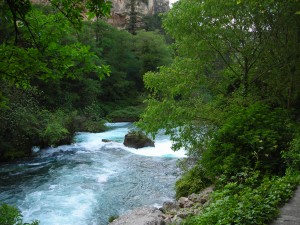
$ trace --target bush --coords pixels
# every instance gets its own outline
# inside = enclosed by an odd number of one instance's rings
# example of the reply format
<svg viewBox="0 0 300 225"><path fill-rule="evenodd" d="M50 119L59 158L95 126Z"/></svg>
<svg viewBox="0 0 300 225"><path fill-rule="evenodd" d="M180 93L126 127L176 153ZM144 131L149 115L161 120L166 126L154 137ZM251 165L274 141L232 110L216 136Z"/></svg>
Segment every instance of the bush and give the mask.
<svg viewBox="0 0 300 225"><path fill-rule="evenodd" d="M40 133L44 126L43 121L43 113L34 97L36 95L35 90L28 90L27 92L23 92L18 89L14 89L6 92L10 99L6 108L0 108L0 160L13 160L13 159L26 156L30 154L30 150L32 146L38 143ZM2 85L1 88L6 89Z"/></svg>
<svg viewBox="0 0 300 225"><path fill-rule="evenodd" d="M95 103L92 104L86 107L82 110L82 115L83 115L88 118L92 121L101 121L104 117L105 113L102 107L99 105Z"/></svg>
<svg viewBox="0 0 300 225"><path fill-rule="evenodd" d="M69 132L67 128L66 129L68 118L68 113L62 110L57 110L56 112L50 113L52 112L47 112L44 119L45 120L45 124L44 129L42 129L40 136L41 141L42 139L43 146L47 146L54 145L54 146L62 144L67 144L71 142L71 139L73 134Z"/></svg>
<svg viewBox="0 0 300 225"><path fill-rule="evenodd" d="M133 122L138 120L140 116L144 109L144 106L142 105L138 106L129 106L122 109L116 110L107 115L107 118L115 122Z"/></svg>
<svg viewBox="0 0 300 225"><path fill-rule="evenodd" d="M20 212L17 208L5 204L1 204L3 205L0 205L0 224L3 225L38 225L39 223L39 222L35 220L31 223L23 223L22 216Z"/></svg>
<svg viewBox="0 0 300 225"><path fill-rule="evenodd" d="M206 208L204 210L201 215L191 217L181 224L188 225L225 225L229 224L242 225L254 225L267 224L278 215L278 206L287 201L293 194L296 187L299 183L299 175L295 174L293 175L288 175L284 177L274 177L268 178L266 177L260 185L256 186L256 181L254 185L250 182L245 182L249 185L243 185L236 182L231 182L229 183L221 189L216 191L212 195L212 199L210 205ZM256 179L248 178L252 181Z"/></svg>
<svg viewBox="0 0 300 225"><path fill-rule="evenodd" d="M272 174L281 174L285 171L286 165L282 157L281 152L287 152L289 148L289 144L293 138L293 131L288 113L281 109L271 109L270 107L260 104L255 104L246 108L238 109L227 119L223 125L214 135L207 150L203 154L202 163L211 176L218 176L224 174L231 176L240 172L246 167Z"/></svg>
<svg viewBox="0 0 300 225"><path fill-rule="evenodd" d="M201 164L197 164L191 169L185 172L182 177L178 180L177 181L175 186L176 192L176 197L177 199L184 196L187 196L193 193L198 193L205 188L212 184L212 181L207 177L206 172L200 165Z"/></svg>
<svg viewBox="0 0 300 225"><path fill-rule="evenodd" d="M282 153L285 160L285 164L293 170L300 171L300 134L298 134L293 140L291 143L291 146L289 150L285 152Z"/></svg>
<svg viewBox="0 0 300 225"><path fill-rule="evenodd" d="M103 114L98 114L97 108L89 107L80 115L77 111L71 112L60 109L53 112L41 109L38 105L30 106L32 105L24 105L11 103L10 108L4 108L0 109L0 161L8 160L12 160L30 155L32 146L46 147L51 145L58 146L56 145L70 144L72 140L73 134L77 131L98 132L103 131L107 128L104 126L105 121L101 119Z"/></svg>
<svg viewBox="0 0 300 225"><path fill-rule="evenodd" d="M80 114L76 111L74 111L70 113L69 114L66 126L70 133L74 133L79 131L84 132L101 132L106 130L108 128L104 125L106 121L101 118L103 117L96 118L96 115L92 114L86 114L81 112Z"/></svg>

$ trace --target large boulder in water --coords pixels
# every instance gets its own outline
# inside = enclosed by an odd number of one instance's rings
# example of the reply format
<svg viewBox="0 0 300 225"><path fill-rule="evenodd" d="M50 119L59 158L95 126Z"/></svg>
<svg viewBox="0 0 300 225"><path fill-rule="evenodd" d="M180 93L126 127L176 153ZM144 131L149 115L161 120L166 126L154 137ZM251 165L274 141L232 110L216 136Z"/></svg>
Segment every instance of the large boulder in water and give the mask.
<svg viewBox="0 0 300 225"><path fill-rule="evenodd" d="M143 132L139 131L130 131L129 133L125 135L124 143L123 144L128 147L137 148L135 149L146 147L152 146L153 147L155 146L153 141L144 134Z"/></svg>

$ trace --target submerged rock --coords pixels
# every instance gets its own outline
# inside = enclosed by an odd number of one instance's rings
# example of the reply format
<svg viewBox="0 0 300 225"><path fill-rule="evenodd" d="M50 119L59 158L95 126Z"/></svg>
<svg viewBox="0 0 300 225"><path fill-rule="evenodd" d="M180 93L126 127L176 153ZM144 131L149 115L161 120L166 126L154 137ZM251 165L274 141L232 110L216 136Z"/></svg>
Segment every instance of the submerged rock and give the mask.
<svg viewBox="0 0 300 225"><path fill-rule="evenodd" d="M136 149L145 147L149 147L149 146L153 147L155 146L153 141L149 138L143 133L140 131L132 131L125 135L124 143L123 144L128 147L136 148Z"/></svg>
<svg viewBox="0 0 300 225"><path fill-rule="evenodd" d="M114 141L107 139L102 139L102 142L107 142L105 143L112 142Z"/></svg>
<svg viewBox="0 0 300 225"><path fill-rule="evenodd" d="M110 223L110 225L165 225L165 223L162 216L162 212L158 209L154 207L142 207L136 209L132 211L128 214L121 216L117 219Z"/></svg>

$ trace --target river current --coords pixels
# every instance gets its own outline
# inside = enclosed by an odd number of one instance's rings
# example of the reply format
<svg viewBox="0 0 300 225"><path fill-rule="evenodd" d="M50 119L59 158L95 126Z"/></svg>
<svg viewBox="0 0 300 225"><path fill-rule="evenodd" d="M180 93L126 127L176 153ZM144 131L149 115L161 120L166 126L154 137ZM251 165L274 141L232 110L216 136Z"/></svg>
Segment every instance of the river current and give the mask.
<svg viewBox="0 0 300 225"><path fill-rule="evenodd" d="M0 165L0 202L17 206L22 211L24 222L29 222L34 219L40 220L40 225L106 225L110 216L123 214L127 211L140 206L160 206L163 202L174 198L174 184L180 173L176 165L178 158L185 157L184 151L172 152L169 137L162 135L158 135L155 141L155 147L150 147L139 149L127 148L122 143L125 135L131 127L132 123L109 123L110 130L102 133L78 133L75 137L75 144L44 149L37 152L35 157L8 164ZM104 143L101 139L108 139L115 142Z"/></svg>

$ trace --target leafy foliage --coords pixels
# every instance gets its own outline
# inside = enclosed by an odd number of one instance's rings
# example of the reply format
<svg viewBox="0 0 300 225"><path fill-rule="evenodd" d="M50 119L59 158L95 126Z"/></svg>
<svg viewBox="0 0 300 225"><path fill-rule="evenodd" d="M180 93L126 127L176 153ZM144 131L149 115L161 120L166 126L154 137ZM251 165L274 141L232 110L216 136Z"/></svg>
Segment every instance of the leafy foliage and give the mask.
<svg viewBox="0 0 300 225"><path fill-rule="evenodd" d="M16 45L11 44L8 38L7 42L0 45L0 65L1 81L17 87L28 88L34 79L48 80L51 79L60 79L64 77L71 78L79 78L85 73L95 73L100 79L107 75L110 71L108 66L102 64L100 60L96 54L90 51L90 48L75 41L71 43L65 42L61 39L62 35L68 36L67 34L75 31L70 28L69 22L62 15L47 14L33 8L28 14L26 21L31 24L30 32L26 27L20 26L17 31L22 35L22 44ZM32 44L33 37L35 44Z"/></svg>
<svg viewBox="0 0 300 225"><path fill-rule="evenodd" d="M161 68L158 73L148 73L144 78L146 86L152 93L148 101L149 106L142 118L141 126L149 132L154 133L163 128L172 135L172 139L176 142L175 148L183 146L194 152L201 152L205 147L201 132L203 126L208 126L209 130L221 126L231 105L243 107L248 104L259 101L276 107L291 108L298 108L299 91L298 87L300 81L296 75L298 70L297 55L299 51L297 28L300 20L296 14L296 1L291 1L287 4L281 1L239 1L217 1L213 0L205 1L188 0L177 2L164 19L164 26L167 31L175 40L174 48L178 57L170 66ZM178 129L182 130L181 135L177 133Z"/></svg>
<svg viewBox="0 0 300 225"><path fill-rule="evenodd" d="M244 108L237 109L232 111L232 115L225 120L223 126L213 134L207 150L203 152L203 157L201 161L203 165L211 175L216 176L224 174L231 176L243 170L241 168L250 168L268 173L278 174L284 172L286 166L281 156L281 152L287 152L289 148L289 144L293 138L293 130L291 121L288 113L281 109L272 109L268 106L257 103Z"/></svg>
<svg viewBox="0 0 300 225"><path fill-rule="evenodd" d="M74 132L79 131L85 131L96 132L103 131L105 127L103 119L103 110L97 105L92 105L85 108L82 112L63 110L62 109L52 112L40 106L39 102L37 101L38 97L41 93L35 89L25 91L20 89L15 88L12 90L6 88L6 95L9 96L10 100L7 108L1 108L0 111L0 160L9 160L30 155L32 146L36 146L45 147L45 146L65 144L71 143Z"/></svg>
<svg viewBox="0 0 300 225"><path fill-rule="evenodd" d="M41 147L71 143L74 132L79 131L97 132L105 130L104 119L107 115L114 120L136 120L143 109L140 93L143 89L142 78L147 69L156 70L157 67L169 62L172 57L162 37L154 32L146 35L142 32L135 37L125 31L120 31L100 20L102 17L108 14L111 2L105 1L90 1L82 2L73 1L53 1L48 5L32 5L28 1L29 7L24 9L23 17L17 15L17 28L11 21L17 8L11 8L7 5L2 5L4 10L1 14L1 33L6 34L0 37L0 79L1 83L0 98L0 128L0 160L9 160L30 155L32 145ZM83 6L88 8L87 16L97 16L96 22L81 22ZM143 58L143 53L147 54L147 58ZM72 3L77 4L72 9ZM25 7L21 3L18 7ZM82 31L77 29L81 27Z"/></svg>
<svg viewBox="0 0 300 225"><path fill-rule="evenodd" d="M0 224L3 225L37 225L40 223L37 221L36 220L31 223L23 223L22 216L22 215L18 209L14 207L5 204L1 204L3 205L0 205Z"/></svg>
<svg viewBox="0 0 300 225"><path fill-rule="evenodd" d="M197 178L207 176L212 180L221 179L218 184L221 189L216 191L213 202L201 215L189 219L183 224L266 224L276 215L278 204L290 197L295 183L291 176L267 178L271 175L282 175L289 166L296 170L299 157L298 137L294 133L299 121L295 120L300 100L299 83L299 34L297 30L299 26L298 4L297 0L287 1L278 1L260 0L248 1L186 0L177 2L163 19L163 25L167 32L175 41L173 47L177 56L170 66L161 67L158 71L147 73L144 77L145 86L150 92L146 108L138 125L154 136L160 129L164 129L174 142L173 149L185 148L190 156L194 158L205 172L193 168L178 181L178 195L189 194L188 189L192 188L200 190L202 185ZM258 171L249 177L246 171Z"/></svg>
<svg viewBox="0 0 300 225"><path fill-rule="evenodd" d="M205 188L212 184L212 182L207 176L206 172L203 167L199 164L196 164L194 167L184 173L180 179L176 181L176 198L181 198L179 197L187 196L193 193L198 193Z"/></svg>
<svg viewBox="0 0 300 225"><path fill-rule="evenodd" d="M138 121L140 115L143 111L144 110L144 106L142 105L138 105L140 106L129 106L122 109L116 110L115 110L107 115L107 117L109 120L116 121L122 121L126 122L131 121Z"/></svg>
<svg viewBox="0 0 300 225"><path fill-rule="evenodd" d="M287 166L293 170L298 171L300 171L300 139L299 132L292 141L290 145L290 147L288 151L282 152L283 156L284 159Z"/></svg>
<svg viewBox="0 0 300 225"><path fill-rule="evenodd" d="M252 177L249 177L246 181L247 185L244 185L234 182L229 183L221 189L214 192L212 196L212 201L208 207L204 209L201 215L190 218L183 222L184 225L215 225L228 224L247 225L254 224L252 225L267 224L278 215L278 206L288 200L292 195L295 188L299 182L299 175L295 174L291 174L283 177L276 177L270 178L266 177L261 184L257 185L252 183Z"/></svg>

